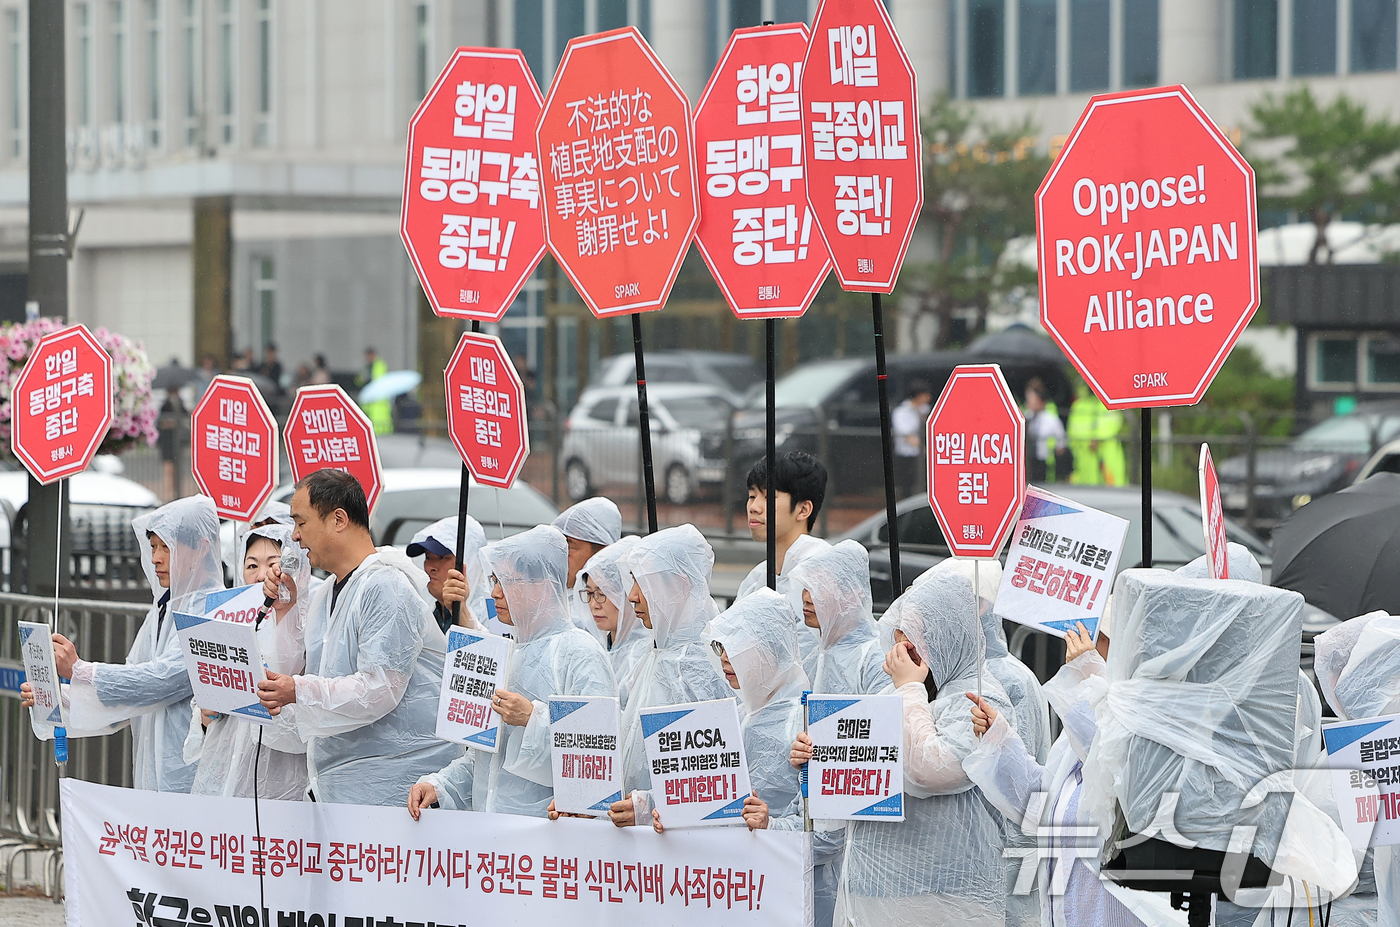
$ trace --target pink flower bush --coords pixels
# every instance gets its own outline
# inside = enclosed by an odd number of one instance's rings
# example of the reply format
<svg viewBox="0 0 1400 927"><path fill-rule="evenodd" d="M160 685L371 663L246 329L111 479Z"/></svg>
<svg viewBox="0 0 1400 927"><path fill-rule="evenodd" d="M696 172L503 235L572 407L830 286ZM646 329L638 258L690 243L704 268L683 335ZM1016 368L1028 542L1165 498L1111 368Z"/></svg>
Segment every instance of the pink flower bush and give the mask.
<svg viewBox="0 0 1400 927"><path fill-rule="evenodd" d="M142 344L100 326L91 333L112 359L113 379L113 421L98 453L117 454L137 446L154 446L157 440L156 420L159 410L152 396L151 386L155 373ZM0 454L13 458L9 443L12 387L35 345L44 336L67 327L67 323L52 318L41 318L32 322L0 326L0 426Z"/></svg>

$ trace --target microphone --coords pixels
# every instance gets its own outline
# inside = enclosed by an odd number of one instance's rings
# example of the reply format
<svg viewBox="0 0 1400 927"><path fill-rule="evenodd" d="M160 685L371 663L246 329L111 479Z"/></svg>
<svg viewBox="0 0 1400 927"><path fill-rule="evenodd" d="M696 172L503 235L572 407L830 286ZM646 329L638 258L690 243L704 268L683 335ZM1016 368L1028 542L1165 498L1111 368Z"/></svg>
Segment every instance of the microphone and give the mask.
<svg viewBox="0 0 1400 927"><path fill-rule="evenodd" d="M279 564L281 572L294 574L300 570L305 562L305 552L296 542L289 539L283 546ZM272 609L275 601L273 597L265 595L263 607L259 612L255 626L260 623ZM285 602L290 602L290 592L282 585L277 600Z"/></svg>

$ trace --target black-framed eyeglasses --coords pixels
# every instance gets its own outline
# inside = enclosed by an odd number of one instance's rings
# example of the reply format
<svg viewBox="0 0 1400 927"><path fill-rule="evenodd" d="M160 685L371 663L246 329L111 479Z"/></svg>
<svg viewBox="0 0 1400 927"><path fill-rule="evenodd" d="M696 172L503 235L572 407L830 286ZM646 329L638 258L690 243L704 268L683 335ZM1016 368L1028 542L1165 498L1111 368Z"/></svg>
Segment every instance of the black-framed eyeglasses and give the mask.
<svg viewBox="0 0 1400 927"><path fill-rule="evenodd" d="M718 656L723 657L726 652L722 643L718 640L712 640L711 645L713 652Z"/></svg>
<svg viewBox="0 0 1400 927"><path fill-rule="evenodd" d="M586 588L579 590L579 598L585 605L595 601L601 604L606 601L606 596L604 592L600 590L589 590Z"/></svg>
<svg viewBox="0 0 1400 927"><path fill-rule="evenodd" d="M493 587L501 584L500 583L495 573L489 575L488 579L490 583Z"/></svg>

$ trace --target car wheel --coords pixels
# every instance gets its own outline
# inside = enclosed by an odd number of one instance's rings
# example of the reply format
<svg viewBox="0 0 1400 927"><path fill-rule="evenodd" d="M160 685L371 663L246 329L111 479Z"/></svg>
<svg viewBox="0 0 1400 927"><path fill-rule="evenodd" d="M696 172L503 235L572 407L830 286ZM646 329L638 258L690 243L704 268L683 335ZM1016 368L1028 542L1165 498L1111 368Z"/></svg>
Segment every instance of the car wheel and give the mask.
<svg viewBox="0 0 1400 927"><path fill-rule="evenodd" d="M665 498L672 505L684 505L691 500L693 493L693 486L690 476L684 467L679 464L673 464L667 471L665 477Z"/></svg>
<svg viewBox="0 0 1400 927"><path fill-rule="evenodd" d="M576 458L569 461L566 466L565 477L566 491L571 501L578 502L588 498L592 495L592 490L588 468L581 460Z"/></svg>

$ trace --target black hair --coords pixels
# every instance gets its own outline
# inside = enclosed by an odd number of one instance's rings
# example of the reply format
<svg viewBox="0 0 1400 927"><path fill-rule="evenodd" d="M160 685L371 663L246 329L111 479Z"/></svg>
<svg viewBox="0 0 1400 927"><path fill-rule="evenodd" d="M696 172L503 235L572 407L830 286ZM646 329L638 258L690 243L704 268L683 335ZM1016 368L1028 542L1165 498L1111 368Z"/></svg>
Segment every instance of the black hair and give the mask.
<svg viewBox="0 0 1400 927"><path fill-rule="evenodd" d="M937 694L937 688L932 675L931 670L925 677L923 682L927 695L930 705L936 700Z"/></svg>
<svg viewBox="0 0 1400 927"><path fill-rule="evenodd" d="M926 393L932 394L933 390L931 385L927 380L921 379L914 379L909 382L906 392L907 398L912 398L921 394Z"/></svg>
<svg viewBox="0 0 1400 927"><path fill-rule="evenodd" d="M296 483L296 489L305 489L310 504L323 519L339 508L344 511L351 524L369 530L369 514L365 493L358 479L343 471L328 468L315 471Z"/></svg>
<svg viewBox="0 0 1400 927"><path fill-rule="evenodd" d="M791 511L800 503L806 501L812 502L812 510L807 522L809 529L815 522L824 500L828 476L825 466L815 457L803 451L792 451L776 455L774 491L789 493ZM766 491L768 485L766 459L760 459L749 471L746 478L748 489Z"/></svg>

